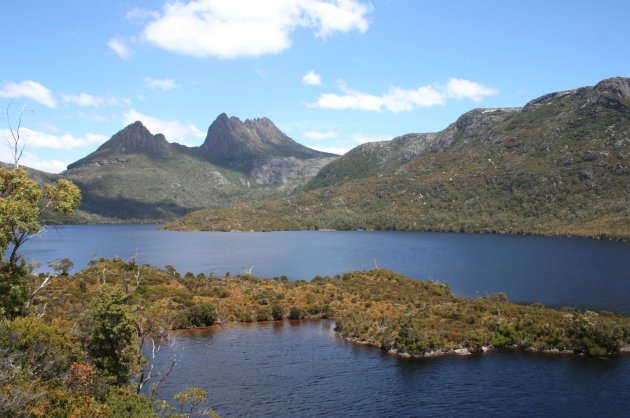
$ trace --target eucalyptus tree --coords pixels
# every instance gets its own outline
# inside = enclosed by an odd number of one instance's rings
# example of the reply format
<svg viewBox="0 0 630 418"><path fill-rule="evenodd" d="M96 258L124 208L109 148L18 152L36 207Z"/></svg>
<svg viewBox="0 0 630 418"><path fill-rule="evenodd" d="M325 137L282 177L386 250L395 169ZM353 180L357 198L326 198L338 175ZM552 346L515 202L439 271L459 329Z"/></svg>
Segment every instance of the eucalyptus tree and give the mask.
<svg viewBox="0 0 630 418"><path fill-rule="evenodd" d="M13 156L13 166L0 167L0 316L14 317L21 314L28 299L24 278L26 271L24 260L20 256L19 250L31 238L41 231L40 215L43 210L50 209L65 213L71 212L79 206L81 199L80 189L69 180L61 179L51 184L41 185L29 176L27 170L19 166L19 161L24 149L20 132L23 110L15 128L9 123L10 135L7 139Z"/></svg>

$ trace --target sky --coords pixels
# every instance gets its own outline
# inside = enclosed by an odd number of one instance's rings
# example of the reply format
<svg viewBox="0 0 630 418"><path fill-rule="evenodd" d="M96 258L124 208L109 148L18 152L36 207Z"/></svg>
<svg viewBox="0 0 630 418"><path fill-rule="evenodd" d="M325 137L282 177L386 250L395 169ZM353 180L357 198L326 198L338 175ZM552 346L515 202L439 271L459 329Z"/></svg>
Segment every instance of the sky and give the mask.
<svg viewBox="0 0 630 418"><path fill-rule="evenodd" d="M125 126L139 119L153 133L163 133L168 141L193 146L202 144L209 126L221 112L244 120L268 116L285 134L308 147L341 154L362 143L383 140L414 132L435 132L445 128L465 112L477 108L518 107L546 93L590 86L608 77L630 77L630 1L511 1L331 0L91 0L23 0L5 2L1 10L3 37L0 62L0 161L13 161L7 141L20 123L19 136L25 147L20 163L48 172L61 172L69 164L90 153Z"/></svg>

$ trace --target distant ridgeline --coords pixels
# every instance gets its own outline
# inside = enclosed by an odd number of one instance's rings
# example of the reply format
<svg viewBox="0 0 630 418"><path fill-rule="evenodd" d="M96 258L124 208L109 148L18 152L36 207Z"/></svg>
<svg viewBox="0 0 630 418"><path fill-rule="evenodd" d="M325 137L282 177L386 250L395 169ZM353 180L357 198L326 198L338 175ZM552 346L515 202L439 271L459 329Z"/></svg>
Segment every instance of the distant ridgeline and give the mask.
<svg viewBox="0 0 630 418"><path fill-rule="evenodd" d="M139 120L118 132L91 154L71 164L60 176L71 180L80 187L83 197L80 213L90 222L137 222L162 221L180 216L195 209L224 206L236 202L282 197L303 186L327 163L335 159L336 155L313 150L297 143L283 133L267 118L242 121L237 118L221 114L210 126L204 143L198 147L190 147L168 142L162 134L153 135Z"/></svg>
<svg viewBox="0 0 630 418"><path fill-rule="evenodd" d="M613 78L602 81L595 86L549 94L529 102L523 108L476 109L466 113L441 132L405 135L389 141L363 144L325 166L306 185L303 191L274 200L241 202L230 207L208 209L194 212L166 227L172 229L229 230L356 229L422 230L572 235L628 239L630 235L630 78Z"/></svg>
<svg viewBox="0 0 630 418"><path fill-rule="evenodd" d="M387 141L362 144L341 157L306 148L285 135L267 118L242 121L222 114L212 123L202 146L190 147L168 142L162 134L153 135L139 121L127 126L91 154L72 164L60 176L31 171L42 183L66 177L79 186L83 195L81 210L73 219L48 216L50 222L163 222L187 215L167 226L172 229L232 230L361 229L420 230L573 235L627 239L630 235L630 78L611 78L590 87L544 95L520 108L470 110L439 133L412 133Z"/></svg>

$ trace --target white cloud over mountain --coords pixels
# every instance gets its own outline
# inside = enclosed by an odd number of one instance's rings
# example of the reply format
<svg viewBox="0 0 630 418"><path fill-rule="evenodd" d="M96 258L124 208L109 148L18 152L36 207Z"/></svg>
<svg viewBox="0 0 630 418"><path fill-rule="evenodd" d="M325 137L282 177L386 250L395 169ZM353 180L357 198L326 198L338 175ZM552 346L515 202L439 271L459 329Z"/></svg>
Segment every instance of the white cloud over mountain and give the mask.
<svg viewBox="0 0 630 418"><path fill-rule="evenodd" d="M358 0L277 0L273 1L241 0L195 0L188 2L167 2L158 18L152 20L145 26L142 34L145 41L158 47L172 52L199 57L215 57L229 59L240 57L254 57L280 53L291 46L291 33L299 28L308 28L313 30L316 37L326 38L338 33L354 31L365 32L369 26L367 15L371 10L371 6ZM112 40L109 46L121 56L125 55L126 50Z"/></svg>
<svg viewBox="0 0 630 418"><path fill-rule="evenodd" d="M31 80L27 80L18 83L14 82L8 82L0 86L0 97L9 98L13 99L26 98L30 99L51 108L56 108L56 101L51 91L40 83Z"/></svg>
<svg viewBox="0 0 630 418"><path fill-rule="evenodd" d="M104 105L117 106L123 105L127 105L131 104L131 100L127 98L101 97L96 96L83 92L78 94L65 94L61 95L63 101L67 103L72 103L84 107L99 107Z"/></svg>
<svg viewBox="0 0 630 418"><path fill-rule="evenodd" d="M143 114L133 109L131 109L123 114L123 125L128 125L137 121L141 121L146 128L153 134L162 133L169 142L177 142L184 145L198 145L200 139L204 139L206 134L193 124L184 124L176 120L165 120Z"/></svg>
<svg viewBox="0 0 630 418"><path fill-rule="evenodd" d="M314 105L321 108L334 109L349 109L375 111L380 112L385 110L395 113L414 110L419 107L426 107L446 104L449 99L468 99L478 103L486 96L497 94L497 90L479 83L463 79L452 78L445 84L436 84L424 86L414 89L405 89L397 87L390 88L386 93L379 95L362 92L348 88L342 81L339 86L343 94L329 93L321 94Z"/></svg>
<svg viewBox="0 0 630 418"><path fill-rule="evenodd" d="M20 132L20 136L22 143L27 149L36 148L63 149L67 150L80 148L102 143L107 140L106 136L97 134L89 133L85 136L79 137L69 134L56 135L30 129L25 127L21 127ZM0 131L0 136L4 145L8 140L10 143L11 133L7 128Z"/></svg>

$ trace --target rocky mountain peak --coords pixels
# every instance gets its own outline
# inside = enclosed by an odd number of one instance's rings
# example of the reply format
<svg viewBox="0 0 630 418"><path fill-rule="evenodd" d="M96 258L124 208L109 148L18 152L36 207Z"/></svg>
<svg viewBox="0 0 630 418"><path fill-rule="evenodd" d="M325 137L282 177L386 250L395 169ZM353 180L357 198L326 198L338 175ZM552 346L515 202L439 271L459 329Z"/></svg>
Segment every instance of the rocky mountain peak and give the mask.
<svg viewBox="0 0 630 418"><path fill-rule="evenodd" d="M630 78L616 77L614 78L610 78L602 81L595 86L595 89L605 94L609 94L617 96L623 99L630 100Z"/></svg>
<svg viewBox="0 0 630 418"><path fill-rule="evenodd" d="M169 144L163 134L159 134L153 135L140 121L136 121L115 134L110 140L105 143L97 150L118 151L122 153L138 151L151 153L160 152L166 150Z"/></svg>
<svg viewBox="0 0 630 418"><path fill-rule="evenodd" d="M159 134L153 135L140 121L136 121L121 130L115 134L107 141L100 146L95 152L80 160L68 166L69 170L83 166L90 165L109 165L116 162L121 162L119 156L130 153L142 153L151 156L158 156L163 155L169 151L170 145L163 134Z"/></svg>
<svg viewBox="0 0 630 418"><path fill-rule="evenodd" d="M332 155L313 150L297 143L286 135L267 117L246 120L244 123L238 117L229 117L222 112L210 126L205 140L198 150L213 162L227 162L232 165L247 166L251 161L275 157L285 157L308 158L326 157Z"/></svg>

